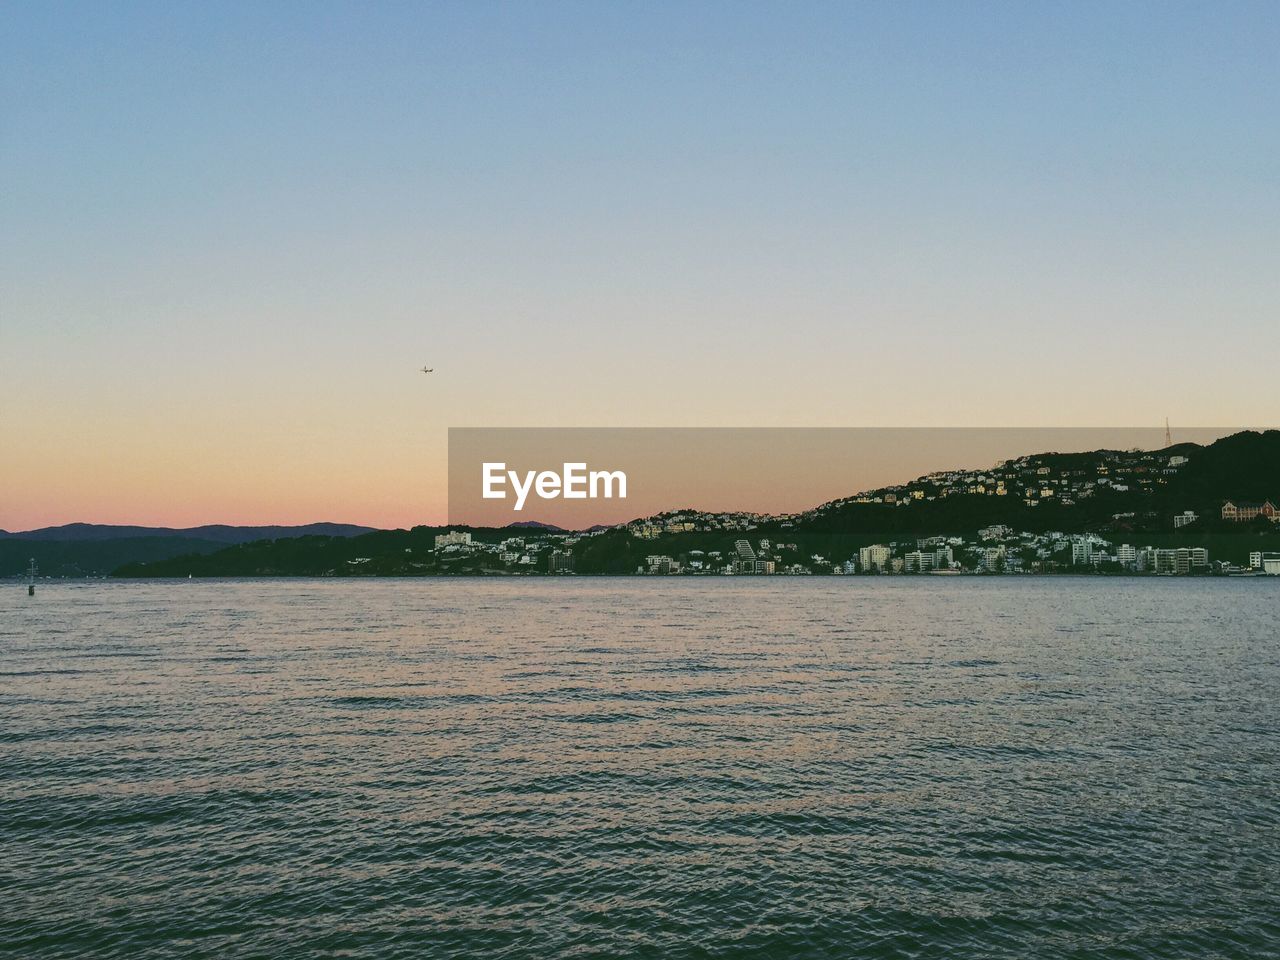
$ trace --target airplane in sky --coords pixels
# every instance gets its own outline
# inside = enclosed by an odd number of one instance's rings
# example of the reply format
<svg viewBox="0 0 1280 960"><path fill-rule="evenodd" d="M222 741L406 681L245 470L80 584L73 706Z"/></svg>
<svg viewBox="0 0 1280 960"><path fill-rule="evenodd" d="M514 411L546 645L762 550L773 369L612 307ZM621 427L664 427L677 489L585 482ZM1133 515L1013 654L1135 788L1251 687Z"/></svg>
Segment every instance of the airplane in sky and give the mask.
<svg viewBox="0 0 1280 960"><path fill-rule="evenodd" d="M421 370L421 372L429 374L433 372L433 368L429 368L424 366Z"/></svg>

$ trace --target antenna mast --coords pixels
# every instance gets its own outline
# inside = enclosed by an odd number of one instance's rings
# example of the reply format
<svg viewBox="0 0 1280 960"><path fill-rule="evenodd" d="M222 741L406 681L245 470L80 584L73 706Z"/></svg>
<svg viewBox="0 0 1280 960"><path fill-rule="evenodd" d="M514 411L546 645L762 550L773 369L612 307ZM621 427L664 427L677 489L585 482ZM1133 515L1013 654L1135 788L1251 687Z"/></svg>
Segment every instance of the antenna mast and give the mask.
<svg viewBox="0 0 1280 960"><path fill-rule="evenodd" d="M1172 440L1168 417L1166 417L1165 440L1165 448L1172 446Z"/></svg>

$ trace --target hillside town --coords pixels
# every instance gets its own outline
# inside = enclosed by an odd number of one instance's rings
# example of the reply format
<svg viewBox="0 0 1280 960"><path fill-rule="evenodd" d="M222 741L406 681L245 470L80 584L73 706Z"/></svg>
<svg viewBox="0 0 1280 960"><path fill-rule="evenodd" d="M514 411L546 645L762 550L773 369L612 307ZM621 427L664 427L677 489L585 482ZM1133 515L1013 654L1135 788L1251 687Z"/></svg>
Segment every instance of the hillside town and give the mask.
<svg viewBox="0 0 1280 960"><path fill-rule="evenodd" d="M976 537L940 536L864 545L845 556L805 555L796 543L741 536L723 549L690 549L675 553L649 553L633 572L642 575L746 575L1041 574L1280 575L1280 552L1252 551L1247 565L1212 560L1206 547L1171 547L1112 542L1094 534L1025 533L1000 524L978 530ZM483 554L498 562L494 567L516 573L576 573L574 546L605 531L578 534L551 530L511 537L493 543L476 540L469 531L451 531L435 536L435 552L443 557ZM667 533L692 533L696 528L688 518L661 528ZM630 531L633 537L648 538L648 520Z"/></svg>
<svg viewBox="0 0 1280 960"><path fill-rule="evenodd" d="M736 541L732 550L706 552L694 549L680 556L650 555L637 574L803 575L910 574L1014 574L1095 573L1177 575L1280 575L1280 552L1252 551L1247 566L1211 561L1207 548L1139 546L1127 543L1114 544L1094 535L1070 536L1058 533L1040 534L1018 533L1004 526L981 530L977 538L938 537L863 546L849 558L825 557L817 553L801 559L788 558L796 553L795 544L775 543L764 537L754 544L745 538Z"/></svg>
<svg viewBox="0 0 1280 960"><path fill-rule="evenodd" d="M1051 502L1067 507L1104 493L1153 494L1170 483L1191 460L1187 455L1166 452L1134 451L1098 451L1086 454L1042 454L1003 461L989 469L975 470L954 469L932 473L904 484L887 487L824 504L804 516L814 516L849 503L878 503L906 507L918 501L931 501L958 496L1010 497L1020 499L1028 508ZM1259 516L1280 521L1280 508L1271 502L1249 503L1226 500L1221 507L1222 519L1245 523ZM1180 527L1195 521L1196 515L1188 510L1176 525Z"/></svg>
<svg viewBox="0 0 1280 960"><path fill-rule="evenodd" d="M528 528L496 542L486 542L465 531L450 531L435 537L436 558L448 566L451 557L468 557L491 572L590 573L579 561L589 540L609 533L633 543L654 545L648 550L622 550L629 562L612 566L611 572L644 575L866 575L1118 574L1176 576L1280 576L1280 551L1250 550L1246 562L1238 550L1232 559L1211 556L1209 546L1192 542L1205 531L1265 530L1270 522L1280 534L1280 510L1273 500L1222 499L1206 516L1204 499L1182 504L1179 480L1199 448L1190 445L1157 451L1097 451L1071 454L1047 453L1004 460L987 469L951 469L826 503L805 512L785 515L677 510L610 528L576 533L547 528ZM813 529L825 529L848 509L900 510L951 498L965 498L964 504L993 503L985 498L1005 498L1019 510L1051 503L1058 509L1101 498L1100 528L1093 532L1028 531L995 522L963 535L884 534L882 542L860 542L855 546L813 548ZM1027 517L1059 515L1038 510Z"/></svg>

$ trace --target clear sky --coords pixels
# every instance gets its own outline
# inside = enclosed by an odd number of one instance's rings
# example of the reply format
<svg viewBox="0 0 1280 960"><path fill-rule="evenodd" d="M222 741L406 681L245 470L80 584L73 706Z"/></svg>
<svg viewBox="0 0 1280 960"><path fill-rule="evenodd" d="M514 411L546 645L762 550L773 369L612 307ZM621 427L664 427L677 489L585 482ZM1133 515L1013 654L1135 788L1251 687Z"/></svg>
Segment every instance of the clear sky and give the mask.
<svg viewBox="0 0 1280 960"><path fill-rule="evenodd" d="M0 528L78 521L157 523L346 521L400 525L444 519L446 427L520 425L1094 425L1279 423L1280 267L1280 4L1267 3L473 3L5 3L0 51Z"/></svg>

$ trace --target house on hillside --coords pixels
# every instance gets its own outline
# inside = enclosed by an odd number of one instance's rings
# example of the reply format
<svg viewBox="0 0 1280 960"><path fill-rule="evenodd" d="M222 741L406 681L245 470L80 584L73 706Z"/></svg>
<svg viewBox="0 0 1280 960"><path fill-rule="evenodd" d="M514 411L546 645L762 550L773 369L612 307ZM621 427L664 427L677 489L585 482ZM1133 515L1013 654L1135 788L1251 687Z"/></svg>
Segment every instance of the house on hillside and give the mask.
<svg viewBox="0 0 1280 960"><path fill-rule="evenodd" d="M1220 511L1222 520L1232 522L1250 522L1259 516L1263 516L1275 522L1280 515L1280 509L1269 500L1259 503L1240 501L1225 501Z"/></svg>

